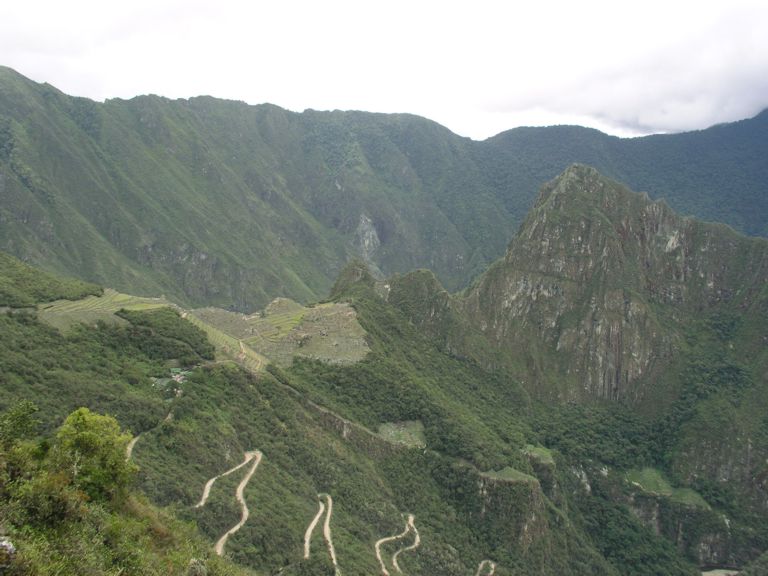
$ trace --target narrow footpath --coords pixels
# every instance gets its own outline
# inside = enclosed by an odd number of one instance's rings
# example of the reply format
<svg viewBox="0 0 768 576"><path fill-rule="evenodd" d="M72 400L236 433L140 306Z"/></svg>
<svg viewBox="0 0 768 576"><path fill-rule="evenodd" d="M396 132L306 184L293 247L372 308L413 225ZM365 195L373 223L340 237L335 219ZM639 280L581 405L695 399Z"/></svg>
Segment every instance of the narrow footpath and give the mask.
<svg viewBox="0 0 768 576"><path fill-rule="evenodd" d="M415 517L410 513L404 531L396 535L383 538L379 540L375 543L375 553L381 567L381 572L383 576L389 576L390 574L381 555L381 547L386 543L403 539L410 531Z"/></svg>
<svg viewBox="0 0 768 576"><path fill-rule="evenodd" d="M310 558L310 545L313 532L324 512L326 512L323 528L323 535L336 576L341 576L341 571L339 567L333 542L330 524L333 511L333 502L332 497L328 494L323 493L318 495L318 499L319 508L317 513L306 530L304 538L304 559ZM326 498L326 504L322 503L322 498Z"/></svg>
<svg viewBox="0 0 768 576"><path fill-rule="evenodd" d="M249 509L244 498L244 491L248 483L255 472L262 458L262 454L260 451L246 452L246 458L250 457L253 461L253 465L237 487L236 492L236 498L241 507L241 519L237 524L224 533L216 544L214 550L219 556L223 555L224 547L229 537L237 532L245 523L249 516Z"/></svg>
<svg viewBox="0 0 768 576"><path fill-rule="evenodd" d="M495 573L496 565L492 560L485 560L481 561L479 565L475 576L491 576ZM483 571L486 566L488 566L490 570L485 574L483 574Z"/></svg>
<svg viewBox="0 0 768 576"><path fill-rule="evenodd" d="M420 546L420 536L414 522L415 518L413 514L409 514L407 529L414 532L414 542L407 547L401 548L394 553L392 557L392 565L399 573L403 573L397 561L398 556L403 552L406 552L414 550Z"/></svg>

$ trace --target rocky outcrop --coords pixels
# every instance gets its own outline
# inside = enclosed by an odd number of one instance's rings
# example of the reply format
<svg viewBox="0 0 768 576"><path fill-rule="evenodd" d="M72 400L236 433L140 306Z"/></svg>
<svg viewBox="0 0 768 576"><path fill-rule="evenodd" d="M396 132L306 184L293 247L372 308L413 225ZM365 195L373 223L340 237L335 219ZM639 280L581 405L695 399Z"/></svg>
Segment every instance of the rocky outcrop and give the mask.
<svg viewBox="0 0 768 576"><path fill-rule="evenodd" d="M631 496L628 504L632 513L657 534L663 536L674 544L681 554L702 567L729 567L738 566L739 560L738 542L734 542L728 518L710 509L681 503L661 495L637 493Z"/></svg>
<svg viewBox="0 0 768 576"><path fill-rule="evenodd" d="M478 481L478 490L481 502L481 506L477 519L480 529L500 546L517 546L524 555L534 544L545 540L548 535L549 527L544 495L537 479L519 473L519 478L503 478L480 474Z"/></svg>
<svg viewBox="0 0 768 576"><path fill-rule="evenodd" d="M646 195L635 193L586 166L575 165L541 189L539 200L510 245L504 260L496 263L469 293L464 303L466 317L490 342L526 365L521 375L537 394L567 400L591 397L634 402L643 398L646 383L659 375L679 347L679 322L687 316L723 303L747 302L758 293L768 278L768 244L762 240L745 238L720 225L706 224L678 216L662 202L651 202Z"/></svg>

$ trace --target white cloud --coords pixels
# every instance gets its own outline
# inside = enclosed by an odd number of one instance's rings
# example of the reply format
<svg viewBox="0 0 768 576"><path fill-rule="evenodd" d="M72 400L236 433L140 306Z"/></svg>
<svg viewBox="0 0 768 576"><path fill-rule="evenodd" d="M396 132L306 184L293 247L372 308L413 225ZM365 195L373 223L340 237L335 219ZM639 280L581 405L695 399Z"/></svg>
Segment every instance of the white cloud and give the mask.
<svg viewBox="0 0 768 576"><path fill-rule="evenodd" d="M427 3L395 0L385 3L334 0L268 2L141 0L120 4L79 0L64 3L42 0L5 5L0 11L0 51L6 64L39 81L46 81L69 93L100 99L152 93L178 98L204 94L256 103L271 102L290 109L358 109L386 112L411 112L429 117L464 135L481 138L521 124L578 123L621 134L692 129L752 115L768 105L768 4L754 1L708 2L664 2L654 0L640 4L601 1L517 3L488 1Z"/></svg>

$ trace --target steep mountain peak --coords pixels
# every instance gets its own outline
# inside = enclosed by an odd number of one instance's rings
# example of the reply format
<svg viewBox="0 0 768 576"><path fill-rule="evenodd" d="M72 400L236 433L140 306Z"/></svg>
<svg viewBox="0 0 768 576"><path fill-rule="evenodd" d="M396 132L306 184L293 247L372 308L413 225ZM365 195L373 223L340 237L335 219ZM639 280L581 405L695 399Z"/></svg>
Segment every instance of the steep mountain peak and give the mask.
<svg viewBox="0 0 768 576"><path fill-rule="evenodd" d="M543 187L534 208L511 243L503 262L493 266L467 297L467 309L477 328L499 347L529 350L527 377L557 388L545 391L567 400L585 395L627 401L640 400L645 393L645 384L658 376L679 346L680 327L690 315L704 313L718 306L750 306L768 278L768 242L742 237L726 226L704 223L677 215L663 202L652 202L647 195L633 192L588 166L574 165Z"/></svg>
<svg viewBox="0 0 768 576"><path fill-rule="evenodd" d="M361 260L357 259L353 259L341 270L330 292L330 299L336 299L341 298L346 295L357 286L374 287L375 280L368 266Z"/></svg>
<svg viewBox="0 0 768 576"><path fill-rule="evenodd" d="M633 192L588 166L574 164L559 176L542 187L536 205L524 222L517 236L511 243L506 256L506 262L523 269L576 281L586 281L597 273L611 284L623 287L640 279L643 267L648 270L650 254L660 244L674 248L685 220L676 216L663 202L651 202L647 195Z"/></svg>
<svg viewBox="0 0 768 576"><path fill-rule="evenodd" d="M539 210L552 210L562 212L570 210L582 211L610 209L612 213L617 209L621 211L630 211L640 205L652 203L647 194L634 192L590 166L582 164L574 163L569 166L558 176L542 186L534 206L534 213ZM665 203L661 199L658 203Z"/></svg>

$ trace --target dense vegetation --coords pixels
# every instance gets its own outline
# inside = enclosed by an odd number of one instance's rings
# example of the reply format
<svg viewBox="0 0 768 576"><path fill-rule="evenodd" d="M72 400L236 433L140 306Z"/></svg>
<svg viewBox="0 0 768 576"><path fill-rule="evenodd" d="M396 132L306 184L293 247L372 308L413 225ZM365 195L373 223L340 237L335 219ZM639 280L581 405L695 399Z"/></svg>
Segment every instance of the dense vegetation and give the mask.
<svg viewBox="0 0 768 576"><path fill-rule="evenodd" d="M146 341L141 340L144 345L143 351L150 357L169 358L175 358L183 365L192 365L204 360L214 360L214 347L208 340L204 332L190 323L183 321L178 312L166 307L148 311L140 311L122 310L118 311L117 316L126 319L133 325L133 329L141 334L146 334Z"/></svg>
<svg viewBox="0 0 768 576"><path fill-rule="evenodd" d="M422 419L428 447L471 462L482 470L500 470L510 467L538 476L552 503L567 508L568 517L585 531L591 543L621 574L696 574L696 570L669 544L656 536L630 513L619 494L624 494L623 471L663 460L655 423L622 405L549 405L531 401L517 383L462 360L437 352L444 345L440 338L432 339L414 328L397 309L384 305L375 292L370 278L356 266L349 267L335 293L351 300L360 314L360 321L375 343L367 359L352 367L329 366L298 360L289 371L292 381L311 397L323 398L344 414L373 426L384 420ZM585 495L569 470L585 470L593 486ZM468 495L464 482L443 471L441 476L451 490ZM579 563L572 550L567 562L571 569ZM610 480L603 480L601 469L611 470ZM547 450L532 445L551 447L557 463ZM410 300L399 294L398 305ZM450 416L441 420L434 415L443 413ZM549 464L541 465L541 453Z"/></svg>
<svg viewBox="0 0 768 576"><path fill-rule="evenodd" d="M205 507L192 509L206 480L240 462L245 451L259 449L265 456L246 491L252 517L227 546L228 557L266 573L282 567L285 574L328 574L330 566L320 534L314 537L310 560L302 560L302 534L316 511L317 493L328 492L334 499L333 534L342 569L347 573L373 573L379 570L373 551L375 540L402 531L405 513L413 513L423 541L418 553L402 555L400 562L410 574L472 574L482 559L493 558L498 564L497 574L625 574L623 547L628 542L643 543L634 553L658 558L630 574L651 574L661 566L669 573L686 573L688 565L609 497L571 496L574 479L568 469L585 454L571 451L533 417L531 402L518 384L440 351L433 341L377 296L374 285L357 270L337 286L338 296L352 301L369 336L372 351L361 364L333 367L308 360L256 377L228 364L205 365L209 350L197 331L170 309L119 313L127 321L75 327L63 334L40 323L31 312L11 312L2 317L3 406L8 409L0 434L14 431L2 461L13 462L22 445L27 459L23 487L17 476L7 481L3 505L14 512L5 528L20 551L20 568L32 573L75 573L74 562L63 554L96 538L105 538L105 545L92 546L83 565L97 575L117 566L151 575L160 565L177 574L192 557L206 559L210 575L229 569L204 552L192 530L154 509L133 492L134 461L139 469L135 482L153 501L170 506L171 513L196 523L211 542L235 522L239 512L232 495L240 477L236 473L217 482ZM421 420L427 449L374 434L379 424ZM606 418L604 443L589 454L613 445L615 466L636 462L620 440L627 418ZM589 530L594 509L621 519L623 537ZM141 433L130 464L122 457L127 439L112 419L99 416L77 406L115 415L122 426ZM169 367L179 365L179 355L199 365L180 383L167 379ZM72 450L92 456L79 462L80 474L50 486L59 470L70 470ZM548 454L535 446L544 440L557 449L554 460L543 468L529 454ZM62 516L53 533L32 516L51 513ZM533 514L535 538L519 540L526 516ZM31 426L17 424L32 417L40 420L43 439L35 439ZM42 408L35 413L14 408L28 398ZM495 498L492 515L481 513L488 497ZM345 421L312 401L340 412ZM484 482L490 497L476 490Z"/></svg>
<svg viewBox="0 0 768 576"><path fill-rule="evenodd" d="M768 127L768 111L764 111L752 119L716 126L695 132L624 139L608 136L595 130L572 126L559 126L543 128L518 128L504 132L479 144L478 159L496 189L503 190L502 197L508 210L519 217L529 210L535 193L542 183L558 176L570 163L582 163L595 167L606 175L625 183L634 190L646 192L654 199L663 199L679 213L694 216L702 220L724 222L748 235L768 235L765 192L749 182L768 178L768 167L763 160L766 152Z"/></svg>
<svg viewBox="0 0 768 576"><path fill-rule="evenodd" d="M130 436L121 432L114 418L93 413L83 407L69 415L53 437L37 438L35 427L37 408L29 402L20 402L0 415L0 515L3 532L14 543L17 554L7 573L18 576L49 574L71 575L98 574L187 575L191 562L206 566L208 575L234 576L246 573L225 561L210 557L203 542L193 529L154 507L132 489L136 466L125 459L125 450Z"/></svg>
<svg viewBox="0 0 768 576"><path fill-rule="evenodd" d="M5 67L0 72L0 248L35 264L131 293L164 294L181 304L214 305L246 311L257 310L278 294L304 302L324 297L337 273L351 255L358 255L386 274L429 267L449 290L461 288L500 256L531 205L539 186L575 161L591 164L683 212L727 223L749 234L767 235L766 113L749 120L694 133L623 140L578 127L520 128L479 143L459 137L433 122L413 116L309 111L297 115L272 105L252 106L205 97L174 101L152 96L101 103L67 96L48 85L37 85Z"/></svg>
<svg viewBox="0 0 768 576"><path fill-rule="evenodd" d="M36 270L4 252L0 252L0 306L5 306L17 308L33 306L40 302L47 302L59 299L77 300L88 295L99 295L102 290L98 286L74 279L66 279Z"/></svg>
<svg viewBox="0 0 768 576"><path fill-rule="evenodd" d="M739 237L730 229L685 220L579 165L543 188L539 202L506 256L462 294L450 295L426 269L377 282L367 265L396 269L433 257L439 273L461 283L499 248L488 230L513 211L516 196L498 197L493 190L514 188L514 173L482 168L481 148L421 119L344 113L295 115L276 109L199 99L180 104L154 98L97 105L2 74L0 82L0 162L0 188L42 222L60 211L95 242L50 266L86 266L86 276L138 281L146 290L177 285L174 294L188 301L222 301L243 309L277 291L309 298L330 281L324 262L339 264L358 248L368 260L345 267L330 294L353 305L370 351L360 362L332 364L304 357L257 373L246 372L244 337L210 331L231 349L225 362L202 331L160 300L52 326L35 303L100 293L99 287L60 279L5 257L0 258L0 293L6 295L0 322L0 525L20 550L14 573L196 573L239 573L208 549L239 518L238 485L250 507L249 521L226 543L225 556L259 573L334 574L320 529L311 539L312 555L304 559L303 535L324 493L334 498L333 535L341 569L348 574L378 573L374 542L402 531L409 513L415 517L422 545L400 556L405 573L464 576L492 558L500 575L694 575L702 566L761 566L768 543L768 445L766 241ZM37 159L32 144L50 129L61 139L79 138L61 174L55 153ZM205 482L231 469L256 450L262 456L247 487L242 471L219 477L206 504L198 505ZM143 217L100 218L89 201L98 197L120 212L129 196ZM37 255L58 255L43 241L2 228L13 243ZM91 200L62 201L58 182L91 182ZM216 227L231 217L231 229L248 222L253 236L221 240ZM57 122L19 124L9 102L35 117L47 111ZM591 389L585 373L595 365L604 386ZM276 248L253 269L254 249ZM765 113L752 122L712 130L739 130L765 121ZM242 148L241 119L253 130ZM499 148L514 133L481 144ZM150 195L151 186L166 186L169 196ZM7 96L14 90L29 94L24 103ZM437 256L419 248L422 244L445 249ZM598 135L563 129L587 140ZM264 209L268 226L255 219ZM390 564L395 544L384 550Z"/></svg>

